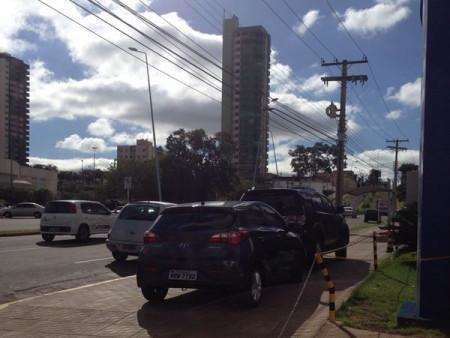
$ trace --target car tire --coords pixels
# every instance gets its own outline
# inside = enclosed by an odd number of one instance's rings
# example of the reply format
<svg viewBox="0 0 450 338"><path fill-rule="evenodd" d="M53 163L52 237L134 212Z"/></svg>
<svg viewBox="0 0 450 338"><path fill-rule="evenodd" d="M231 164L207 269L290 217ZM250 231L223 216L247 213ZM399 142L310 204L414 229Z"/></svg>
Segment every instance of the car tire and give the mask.
<svg viewBox="0 0 450 338"><path fill-rule="evenodd" d="M90 234L89 227L85 224L80 225L80 226L76 235L76 239L81 242L86 242L89 240Z"/></svg>
<svg viewBox="0 0 450 338"><path fill-rule="evenodd" d="M244 300L245 305L252 307L257 307L260 303L262 296L263 283L263 279L261 271L258 267L251 270L249 276L249 280L247 290L245 291Z"/></svg>
<svg viewBox="0 0 450 338"><path fill-rule="evenodd" d="M41 235L44 241L48 243L53 241L55 237L55 235L51 234L47 234L45 233Z"/></svg>
<svg viewBox="0 0 450 338"><path fill-rule="evenodd" d="M304 268L307 264L305 255L304 254L299 252L300 253L297 253L294 265L291 270L291 281L295 283L300 283L303 279Z"/></svg>
<svg viewBox="0 0 450 338"><path fill-rule="evenodd" d="M340 236L339 245L338 243L338 248L343 248L335 251L335 256L339 258L346 258L347 256L347 246L349 242L349 237L350 239L348 224L347 226L344 222L345 227L342 230ZM342 247L346 246L345 247L345 248Z"/></svg>
<svg viewBox="0 0 450 338"><path fill-rule="evenodd" d="M128 254L120 252L114 251L116 252L112 252L112 255L115 260L119 262L123 262L124 261L128 258Z"/></svg>
<svg viewBox="0 0 450 338"><path fill-rule="evenodd" d="M40 212L35 212L33 215L34 217L38 219L42 217L40 216L42 216Z"/></svg>
<svg viewBox="0 0 450 338"><path fill-rule="evenodd" d="M150 302L157 303L163 302L168 292L168 288L162 287L145 286L141 288L141 291L145 299Z"/></svg>
<svg viewBox="0 0 450 338"><path fill-rule="evenodd" d="M2 215L6 218L12 218L12 214L10 212L6 212Z"/></svg>

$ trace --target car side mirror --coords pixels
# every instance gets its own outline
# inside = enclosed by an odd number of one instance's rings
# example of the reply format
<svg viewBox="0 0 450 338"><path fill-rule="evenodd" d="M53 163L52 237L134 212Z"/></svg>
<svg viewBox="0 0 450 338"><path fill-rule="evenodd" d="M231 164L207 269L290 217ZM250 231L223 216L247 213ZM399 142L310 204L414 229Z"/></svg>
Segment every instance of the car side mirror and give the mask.
<svg viewBox="0 0 450 338"><path fill-rule="evenodd" d="M344 210L345 211L343 206L340 206L336 207L336 213L340 214L344 214Z"/></svg>

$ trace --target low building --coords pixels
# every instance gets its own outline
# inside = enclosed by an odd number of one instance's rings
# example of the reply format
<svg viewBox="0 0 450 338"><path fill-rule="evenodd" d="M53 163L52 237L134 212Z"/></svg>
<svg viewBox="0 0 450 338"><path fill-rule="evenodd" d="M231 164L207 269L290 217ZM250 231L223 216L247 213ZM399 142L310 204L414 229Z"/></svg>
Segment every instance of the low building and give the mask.
<svg viewBox="0 0 450 338"><path fill-rule="evenodd" d="M52 194L56 195L57 191L57 185L58 179L56 170L51 170L31 167L18 164L16 161L12 161L8 159L0 159L0 188L8 188L12 186L18 189L32 190L45 189L49 190Z"/></svg>
<svg viewBox="0 0 450 338"><path fill-rule="evenodd" d="M344 172L344 176L343 191L344 193L352 191L356 189L357 187L357 177L355 173L353 171L349 170L345 170ZM335 190L337 179L337 171L333 171L331 175L331 182L333 186L333 190Z"/></svg>
<svg viewBox="0 0 450 338"><path fill-rule="evenodd" d="M330 179L328 175L322 175L310 177L299 178L295 176L278 176L274 175L272 178L272 188L283 188L287 189L292 188L309 188L314 190L320 193L327 193L335 190L331 183Z"/></svg>
<svg viewBox="0 0 450 338"><path fill-rule="evenodd" d="M416 202L418 202L418 185L419 181L418 176L418 170L411 170L406 173L406 203L409 204Z"/></svg>
<svg viewBox="0 0 450 338"><path fill-rule="evenodd" d="M149 141L145 139L140 139L136 141L136 145L117 145L117 164L120 166L122 163L130 161L133 162L145 162L151 160L155 158L155 150L153 144Z"/></svg>

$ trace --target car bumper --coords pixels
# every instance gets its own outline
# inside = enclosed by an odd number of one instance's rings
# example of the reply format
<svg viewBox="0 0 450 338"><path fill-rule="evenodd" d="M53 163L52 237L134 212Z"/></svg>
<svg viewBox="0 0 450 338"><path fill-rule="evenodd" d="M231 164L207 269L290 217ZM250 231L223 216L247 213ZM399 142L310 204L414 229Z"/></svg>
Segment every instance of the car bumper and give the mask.
<svg viewBox="0 0 450 338"><path fill-rule="evenodd" d="M112 252L116 252L125 253L131 255L139 255L140 250L141 250L143 245L138 243L131 242L115 241L107 239L106 241L106 245L108 249Z"/></svg>
<svg viewBox="0 0 450 338"><path fill-rule="evenodd" d="M75 234L70 226L42 226L40 228L40 232L43 234L66 235L71 235Z"/></svg>
<svg viewBox="0 0 450 338"><path fill-rule="evenodd" d="M137 273L137 284L140 288L147 286L178 288L192 288L196 289L205 288L235 288L240 289L247 285L248 278L247 269L235 261L226 260L201 264L189 264L189 263L166 265L167 264L157 265L149 261L144 261L140 260L138 264ZM195 271L197 275L197 280L173 280L169 279L169 270L182 270Z"/></svg>

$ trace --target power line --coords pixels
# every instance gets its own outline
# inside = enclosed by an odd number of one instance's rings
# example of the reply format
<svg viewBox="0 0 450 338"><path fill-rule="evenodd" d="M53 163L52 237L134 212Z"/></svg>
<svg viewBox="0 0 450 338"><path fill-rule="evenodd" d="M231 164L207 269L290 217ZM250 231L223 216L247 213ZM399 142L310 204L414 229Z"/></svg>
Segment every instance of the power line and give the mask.
<svg viewBox="0 0 450 338"><path fill-rule="evenodd" d="M119 49L123 52L144 63L146 62L127 50L128 49L123 48L117 44L94 31L88 27L55 8L41 0L37 0L42 4L74 23L101 39L115 47ZM153 65L148 65L154 69L175 81L200 94L218 103L222 102L213 97L182 81L159 68Z"/></svg>
<svg viewBox="0 0 450 338"><path fill-rule="evenodd" d="M220 33L222 33L221 29L204 16L201 12L186 0L183 1L198 15L206 22L212 27Z"/></svg>

